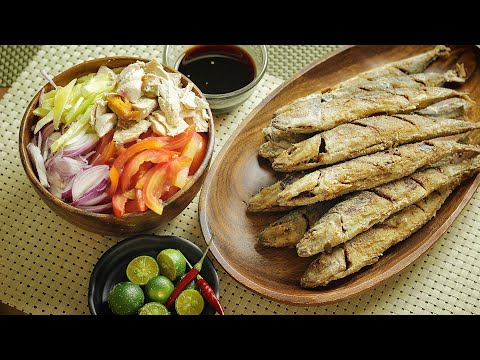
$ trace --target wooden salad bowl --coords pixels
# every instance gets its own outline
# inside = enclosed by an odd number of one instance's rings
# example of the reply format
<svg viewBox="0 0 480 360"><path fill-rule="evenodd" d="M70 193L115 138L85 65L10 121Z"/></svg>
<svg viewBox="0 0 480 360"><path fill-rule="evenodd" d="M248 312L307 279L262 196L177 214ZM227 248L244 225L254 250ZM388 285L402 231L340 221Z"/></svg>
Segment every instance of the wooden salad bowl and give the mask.
<svg viewBox="0 0 480 360"><path fill-rule="evenodd" d="M201 228L206 240L215 237L211 250L217 260L229 274L246 287L267 298L284 303L298 305L323 305L347 299L380 285L409 266L432 246L453 222L475 192L480 182L480 175L468 179L452 193L433 219L408 239L389 249L379 261L346 278L332 282L327 286L309 290L299 287L300 279L307 266L316 257L306 258L298 257L295 249L267 248L257 243L258 234L268 225L286 213L247 213L247 204L250 198L263 187L268 186L282 177L274 172L268 162L257 155L259 146L264 142L262 130L272 118L275 110L302 96L350 78L363 71L429 50L432 46L415 45L403 46L388 46L369 45L365 46L347 46L307 66L276 89L250 113L231 136L212 164L201 193L199 205ZM469 117L476 122L480 117L480 50L474 46L448 46L453 50L449 58L436 60L427 71L440 71L454 68L456 62L464 63L468 79L458 90L469 92L475 103ZM477 136L472 136L473 143L480 144L477 130Z"/></svg>
<svg viewBox="0 0 480 360"><path fill-rule="evenodd" d="M99 214L88 212L74 207L53 196L48 190L41 185L32 166L26 147L33 137L32 128L39 118L32 113L38 104L41 91L39 91L31 101L26 110L20 125L19 138L19 148L22 164L26 174L33 187L45 203L57 214L69 222L81 228L98 234L120 236L136 234L152 230L161 226L165 225L179 214L189 205L200 189L205 179L212 157L214 145L214 127L213 120L210 121L207 152L201 165L188 184L165 203L163 214L159 215L150 210L142 213L129 213L120 218L110 214ZM52 79L57 85L64 86L73 79L95 72L103 65L113 68L124 67L137 61L149 62L149 59L133 57L107 57L92 60L79 64L66 70ZM194 85L193 90L198 96L205 98L199 89ZM191 81L182 74L182 82L184 86ZM54 88L48 83L43 89L46 93ZM165 69L170 72L179 72L169 67L164 65ZM210 109L208 109L209 116L213 119Z"/></svg>

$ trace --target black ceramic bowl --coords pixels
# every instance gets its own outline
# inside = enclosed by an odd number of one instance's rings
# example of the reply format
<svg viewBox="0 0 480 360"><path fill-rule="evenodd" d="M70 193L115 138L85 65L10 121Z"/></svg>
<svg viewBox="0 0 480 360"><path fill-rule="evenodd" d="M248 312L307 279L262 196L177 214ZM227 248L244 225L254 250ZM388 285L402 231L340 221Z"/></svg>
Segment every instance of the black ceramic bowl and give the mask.
<svg viewBox="0 0 480 360"><path fill-rule="evenodd" d="M176 236L160 236L145 234L130 237L116 244L104 253L95 266L91 275L90 279L88 296L89 308L92 315L113 315L108 306L108 295L111 288L117 283L127 281L126 270L128 263L136 257L142 255L148 255L156 258L159 252L168 248L179 249L193 266L201 257L203 252L197 245L183 238ZM200 274L211 286L218 298L219 294L219 280L215 269L211 261L206 256ZM212 315L216 312L205 300L205 307L201 315Z"/></svg>

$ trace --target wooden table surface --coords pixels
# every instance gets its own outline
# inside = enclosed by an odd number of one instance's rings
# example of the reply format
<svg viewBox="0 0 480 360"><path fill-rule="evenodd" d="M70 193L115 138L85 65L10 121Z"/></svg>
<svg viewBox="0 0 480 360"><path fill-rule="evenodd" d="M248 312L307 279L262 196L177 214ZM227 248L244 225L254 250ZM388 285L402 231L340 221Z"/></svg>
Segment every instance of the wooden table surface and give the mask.
<svg viewBox="0 0 480 360"><path fill-rule="evenodd" d="M26 314L18 310L0 302L0 315L24 315ZM6 92L7 92L8 88L4 87L0 87L0 100Z"/></svg>

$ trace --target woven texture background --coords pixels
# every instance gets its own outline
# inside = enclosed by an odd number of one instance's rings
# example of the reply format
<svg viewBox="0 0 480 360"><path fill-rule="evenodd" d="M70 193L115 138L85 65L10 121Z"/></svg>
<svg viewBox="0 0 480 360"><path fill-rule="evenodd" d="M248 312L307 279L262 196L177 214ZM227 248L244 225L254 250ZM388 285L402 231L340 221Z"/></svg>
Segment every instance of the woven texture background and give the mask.
<svg viewBox="0 0 480 360"><path fill-rule="evenodd" d="M0 87L6 87L11 85L23 69L27 66L29 62L41 47L30 45L26 46L18 45L13 45L9 46L5 45L0 45Z"/></svg>
<svg viewBox="0 0 480 360"><path fill-rule="evenodd" d="M41 200L31 187L24 173L18 154L18 129L24 110L31 98L46 82L39 76L39 69L44 69L50 74L55 74L82 61L102 56L129 55L160 58L162 46L43 46L22 71L0 103L0 301L28 313L37 314L88 314L87 296L90 273L101 255L121 238L102 236L79 229L56 216ZM447 233L425 254L400 275L391 278L387 283L348 301L322 307L301 307L289 306L266 300L240 285L224 271L211 256L221 281L221 300L227 314L449 314L478 314L480 294L480 242L476 239L480 234L480 196L478 191ZM309 62L334 48L318 46L274 46L272 53L271 67L253 95L248 101L229 115L216 118L216 153L239 124L252 109L287 77ZM160 235L174 234L187 238L203 248L205 244L198 224L197 197L182 213L166 227L152 233ZM282 62L281 51L287 54Z"/></svg>

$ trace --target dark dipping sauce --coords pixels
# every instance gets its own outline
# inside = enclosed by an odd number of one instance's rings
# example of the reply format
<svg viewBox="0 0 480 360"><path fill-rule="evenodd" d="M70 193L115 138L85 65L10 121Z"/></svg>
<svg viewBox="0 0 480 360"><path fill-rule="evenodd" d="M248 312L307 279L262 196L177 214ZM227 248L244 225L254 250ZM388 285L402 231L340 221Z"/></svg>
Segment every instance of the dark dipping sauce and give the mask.
<svg viewBox="0 0 480 360"><path fill-rule="evenodd" d="M199 45L191 48L179 59L177 64L178 70L185 75L197 85L202 92L206 94L221 94L231 92L244 87L254 80L256 73L255 63L249 54L239 47L232 45Z"/></svg>

